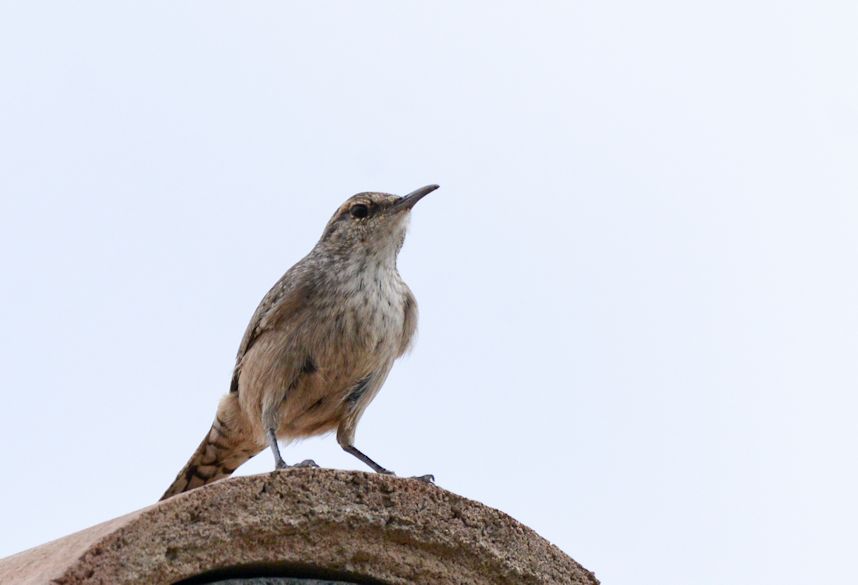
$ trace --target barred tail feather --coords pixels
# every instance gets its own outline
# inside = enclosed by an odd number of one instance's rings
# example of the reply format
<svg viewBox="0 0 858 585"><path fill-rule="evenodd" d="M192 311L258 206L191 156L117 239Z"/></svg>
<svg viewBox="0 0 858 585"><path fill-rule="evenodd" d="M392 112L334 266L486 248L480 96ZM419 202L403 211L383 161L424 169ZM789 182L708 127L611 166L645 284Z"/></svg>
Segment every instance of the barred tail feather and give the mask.
<svg viewBox="0 0 858 585"><path fill-rule="evenodd" d="M224 398L218 410L218 414L209 431L187 463L160 499L164 500L180 493L194 489L230 476L239 466L260 452L263 447L247 440L240 428L232 428L239 424L240 417L229 416L236 413L229 412L237 401L234 396L229 395Z"/></svg>

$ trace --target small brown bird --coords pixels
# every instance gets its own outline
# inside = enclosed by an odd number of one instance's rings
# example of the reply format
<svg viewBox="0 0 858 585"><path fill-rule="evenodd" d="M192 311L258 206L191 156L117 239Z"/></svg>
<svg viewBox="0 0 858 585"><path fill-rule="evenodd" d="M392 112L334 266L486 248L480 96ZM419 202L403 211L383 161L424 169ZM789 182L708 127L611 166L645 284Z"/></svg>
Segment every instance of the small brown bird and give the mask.
<svg viewBox="0 0 858 585"><path fill-rule="evenodd" d="M287 271L265 296L252 317L239 347L229 393L221 400L211 429L161 500L229 476L236 468L268 446L273 453L276 469L287 468L278 446L278 438L293 439L336 431L339 445L379 473L392 474L354 446L355 430L360 417L383 384L395 360L408 349L417 326L416 300L397 270L396 259L403 244L412 206L439 186L430 184L402 197L380 193L360 193L348 199L332 216L320 239L310 253ZM309 459L295 466L316 466Z"/></svg>

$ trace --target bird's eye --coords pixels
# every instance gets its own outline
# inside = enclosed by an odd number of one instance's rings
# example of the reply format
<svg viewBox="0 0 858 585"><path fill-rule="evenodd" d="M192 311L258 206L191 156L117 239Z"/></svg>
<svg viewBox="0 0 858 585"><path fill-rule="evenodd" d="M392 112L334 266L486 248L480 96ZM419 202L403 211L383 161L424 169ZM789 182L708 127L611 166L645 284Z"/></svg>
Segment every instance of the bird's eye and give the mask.
<svg viewBox="0 0 858 585"><path fill-rule="evenodd" d="M368 206L364 204L354 204L350 209L350 214L353 218L360 219L368 217L369 211Z"/></svg>

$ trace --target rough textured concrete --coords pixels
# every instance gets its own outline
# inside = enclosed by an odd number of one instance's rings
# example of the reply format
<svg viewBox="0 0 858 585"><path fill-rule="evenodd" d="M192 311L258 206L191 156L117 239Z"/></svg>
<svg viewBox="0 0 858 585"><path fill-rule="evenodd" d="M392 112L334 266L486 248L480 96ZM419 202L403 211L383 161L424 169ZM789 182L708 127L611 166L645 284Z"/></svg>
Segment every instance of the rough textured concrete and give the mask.
<svg viewBox="0 0 858 585"><path fill-rule="evenodd" d="M121 585L128 584L169 585L193 577L192 583L209 583L236 577L304 577L378 584L475 585L597 584L594 575L528 528L503 513L420 481L366 473L316 469L296 469L218 482L0 561L0 585Z"/></svg>

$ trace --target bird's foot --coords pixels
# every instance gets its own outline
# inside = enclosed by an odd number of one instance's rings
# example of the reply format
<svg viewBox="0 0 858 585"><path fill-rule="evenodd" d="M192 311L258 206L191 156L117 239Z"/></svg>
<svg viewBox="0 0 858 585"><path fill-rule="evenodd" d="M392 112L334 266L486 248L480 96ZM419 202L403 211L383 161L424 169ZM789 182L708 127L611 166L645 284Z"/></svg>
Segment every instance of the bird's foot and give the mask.
<svg viewBox="0 0 858 585"><path fill-rule="evenodd" d="M296 468L319 468L319 465L315 463L315 461L308 459L303 461L292 466Z"/></svg>
<svg viewBox="0 0 858 585"><path fill-rule="evenodd" d="M275 464L275 470L283 470L295 468L319 468L319 465L312 460L308 459L296 464L292 465L287 464L282 460L277 461Z"/></svg>
<svg viewBox="0 0 858 585"><path fill-rule="evenodd" d="M433 474L425 474L427 475L416 476L412 476L408 479L413 479L434 485L435 479ZM379 468L381 469L376 470L378 474L393 476L397 475L393 472L384 468Z"/></svg>
<svg viewBox="0 0 858 585"><path fill-rule="evenodd" d="M435 478L433 474L426 474L421 476L413 476L409 479L414 479L420 481L433 485L435 484Z"/></svg>

